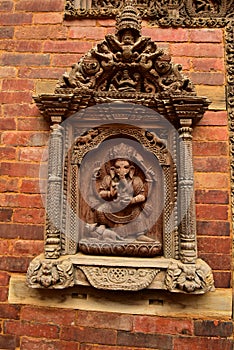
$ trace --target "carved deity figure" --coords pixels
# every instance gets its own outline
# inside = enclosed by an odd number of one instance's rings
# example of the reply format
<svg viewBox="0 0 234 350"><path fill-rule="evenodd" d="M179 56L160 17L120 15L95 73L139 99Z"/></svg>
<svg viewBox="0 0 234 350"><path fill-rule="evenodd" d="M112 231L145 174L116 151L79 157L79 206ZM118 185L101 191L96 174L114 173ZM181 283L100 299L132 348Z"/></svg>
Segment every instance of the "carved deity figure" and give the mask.
<svg viewBox="0 0 234 350"><path fill-rule="evenodd" d="M116 158L109 171L103 178L98 191L100 198L105 201L97 207L97 224L87 226L89 232L95 232L96 237L101 237L101 232L105 237L111 230L115 233L109 236L118 240L125 240L147 242L153 242L153 239L145 235L147 230L146 227L142 212L147 198L147 190L146 185L140 176L135 175L135 167L129 159L121 158Z"/></svg>

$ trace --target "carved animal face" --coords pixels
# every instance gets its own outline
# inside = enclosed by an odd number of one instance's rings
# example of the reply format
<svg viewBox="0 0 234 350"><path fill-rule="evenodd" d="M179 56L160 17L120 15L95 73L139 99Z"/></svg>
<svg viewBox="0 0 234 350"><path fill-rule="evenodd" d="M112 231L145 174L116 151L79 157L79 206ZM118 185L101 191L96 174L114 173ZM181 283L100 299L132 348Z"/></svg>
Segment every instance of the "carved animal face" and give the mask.
<svg viewBox="0 0 234 350"><path fill-rule="evenodd" d="M126 160L122 160L120 159L115 162L115 171L116 173L119 177L121 179L125 178L128 174L130 170L130 165L128 161Z"/></svg>

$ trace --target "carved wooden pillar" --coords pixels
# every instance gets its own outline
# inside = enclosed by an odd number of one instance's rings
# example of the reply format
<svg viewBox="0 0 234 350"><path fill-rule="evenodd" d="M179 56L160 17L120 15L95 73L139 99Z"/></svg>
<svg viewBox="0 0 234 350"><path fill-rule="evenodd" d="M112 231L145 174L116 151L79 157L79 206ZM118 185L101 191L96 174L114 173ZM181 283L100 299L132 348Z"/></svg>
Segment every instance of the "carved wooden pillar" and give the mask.
<svg viewBox="0 0 234 350"><path fill-rule="evenodd" d="M48 179L47 198L46 210L47 214L46 230L45 245L45 258L57 258L60 256L61 246L61 239L60 235L61 225L61 203L62 187L63 145L63 128L58 124L53 124L51 127L52 131L50 136L49 147Z"/></svg>
<svg viewBox="0 0 234 350"><path fill-rule="evenodd" d="M180 204L180 238L181 242L180 247L180 258L182 262L187 263L194 263L197 257L196 229L195 207L194 196L194 181L193 172L192 149L192 129L191 127L192 123L192 119L180 119L179 140L179 148L180 152L179 167L178 171L179 173L179 182Z"/></svg>

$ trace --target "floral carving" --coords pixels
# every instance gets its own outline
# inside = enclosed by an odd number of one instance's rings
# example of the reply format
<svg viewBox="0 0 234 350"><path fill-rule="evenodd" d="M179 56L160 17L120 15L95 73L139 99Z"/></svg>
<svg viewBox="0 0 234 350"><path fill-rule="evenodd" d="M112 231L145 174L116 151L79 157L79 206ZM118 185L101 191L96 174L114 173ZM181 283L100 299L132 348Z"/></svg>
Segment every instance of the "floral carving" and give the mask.
<svg viewBox="0 0 234 350"><path fill-rule="evenodd" d="M100 289L115 290L130 290L135 291L140 290L149 286L152 282L155 277L160 271L159 269L147 268L136 268L114 267L108 267L80 266L80 268L84 273L92 286Z"/></svg>
<svg viewBox="0 0 234 350"><path fill-rule="evenodd" d="M169 265L166 276L165 281L168 290L173 292L177 291L179 292L196 293L198 294L205 291L210 291L214 290L214 282L212 272L209 266L205 262L200 259L197 259L196 264L184 264L178 261L174 261Z"/></svg>

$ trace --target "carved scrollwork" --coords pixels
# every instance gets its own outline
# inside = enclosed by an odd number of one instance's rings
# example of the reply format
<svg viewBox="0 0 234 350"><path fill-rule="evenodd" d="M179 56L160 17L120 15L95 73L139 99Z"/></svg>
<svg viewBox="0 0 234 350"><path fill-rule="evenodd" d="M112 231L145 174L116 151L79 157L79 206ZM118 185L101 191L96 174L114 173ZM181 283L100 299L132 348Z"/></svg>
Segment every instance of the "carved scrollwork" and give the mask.
<svg viewBox="0 0 234 350"><path fill-rule="evenodd" d="M193 26L206 26L210 27L219 26L225 26L229 20L233 15L233 0L156 0L135 0L130 2L136 7L142 18L150 20L154 23L163 26ZM67 19L88 17L93 18L111 18L116 16L125 4L125 1L121 0L108 0L102 1L96 0L84 1L66 0L65 15Z"/></svg>
<svg viewBox="0 0 234 350"><path fill-rule="evenodd" d="M132 268L118 267L80 266L80 268L84 273L92 286L99 289L112 290L128 290L135 291L143 289L149 286L152 282L155 277L160 271L159 269L147 268Z"/></svg>
<svg viewBox="0 0 234 350"><path fill-rule="evenodd" d="M141 36L141 23L137 10L132 6L125 6L116 21L116 35L110 34L106 35L105 40L92 49L77 63L73 65L70 73L65 73L56 88L56 93L65 93L66 89L70 92L73 88L76 92L81 89L94 90L98 92L125 93L134 93L155 94L165 97L171 94L178 95L195 95L194 87L191 81L182 74L182 65L171 63L171 57L162 50L158 49L156 43L149 38Z"/></svg>
<svg viewBox="0 0 234 350"><path fill-rule="evenodd" d="M197 294L202 293L209 291L214 291L214 282L212 272L209 266L205 262L200 259L197 259L196 264L184 264L180 262L176 261L171 262L166 273L165 284L168 290L172 292L176 292L197 293Z"/></svg>
<svg viewBox="0 0 234 350"><path fill-rule="evenodd" d="M35 258L30 264L27 274L27 285L33 288L65 288L70 287L74 285L74 268L72 264L68 259L61 261L55 260L43 259Z"/></svg>

